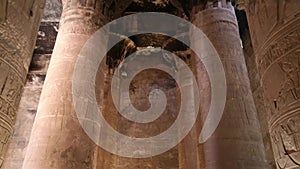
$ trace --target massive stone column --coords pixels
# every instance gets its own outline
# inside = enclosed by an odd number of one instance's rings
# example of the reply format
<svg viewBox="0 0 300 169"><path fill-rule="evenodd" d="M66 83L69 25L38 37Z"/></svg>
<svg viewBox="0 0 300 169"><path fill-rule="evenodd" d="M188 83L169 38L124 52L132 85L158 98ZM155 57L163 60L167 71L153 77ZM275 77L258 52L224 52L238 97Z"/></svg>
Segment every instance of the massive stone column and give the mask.
<svg viewBox="0 0 300 169"><path fill-rule="evenodd" d="M262 0L251 1L247 0L245 5L255 57L264 93L264 101L267 111L265 115L269 123L269 129L271 137L275 161L278 169L282 169L299 168L300 164L300 103L299 96L300 90L300 78L299 80L300 67L300 2L295 0L291 1L284 0L280 1Z"/></svg>
<svg viewBox="0 0 300 169"><path fill-rule="evenodd" d="M213 4L208 3L204 10L199 12L198 6L194 6L192 17L192 22L202 30L208 37L218 52L222 62L225 72L227 84L227 98L224 113L219 125L215 132L209 140L204 143L204 163L206 169L222 169L226 168L235 169L251 169L255 168L263 169L267 168L265 157L263 144L261 135L259 131L259 125L255 107L250 87L249 80L242 49L241 44L236 17L231 3L223 0ZM210 93L210 84L205 83L200 85L200 100L208 100L207 93ZM198 79L208 78L205 76L206 69L197 61ZM210 106L209 102L200 105L201 115L204 121L207 111L207 106ZM192 36L191 43L201 43Z"/></svg>
<svg viewBox="0 0 300 169"><path fill-rule="evenodd" d="M261 131L265 149L266 158L268 162L270 168L275 169L276 167L272 147L270 133L269 134L268 120L266 110L264 103L263 89L260 80L260 78L256 64L256 58L254 54L253 47L251 40L250 33L247 20L246 13L242 7L241 5L238 10L236 10L237 17L239 22L239 26L240 34L243 44L243 46L244 54L249 76L251 89L252 89L252 93L257 111L259 123L260 123L260 131Z"/></svg>
<svg viewBox="0 0 300 169"><path fill-rule="evenodd" d="M2 0L0 3L0 168L2 167L9 140L13 132L13 126L15 122L16 112L18 107L30 62L34 47L36 37L44 5L44 0L14 1Z"/></svg>
<svg viewBox="0 0 300 169"><path fill-rule="evenodd" d="M203 163L203 159L201 158L203 154L202 151L202 146L198 144L198 140L201 126L200 116L198 116L198 117L195 124L187 136L179 143L178 147L179 169L201 169L204 167ZM195 96L195 91L194 86L192 77L190 75L183 73L179 71L177 74L178 78L184 85L183 89L182 87L182 91L178 88L177 87L178 106L186 106L184 105L180 105L181 101L180 94L181 92L185 92L189 93L189 98L191 102L196 101L198 101ZM196 69L195 64L196 60L195 55L191 54L191 50L187 50L185 51L177 51L175 52L179 57L185 61L185 62L194 73L195 76ZM190 111L195 111L196 104L194 103L195 106L190 106L186 109ZM184 69L182 65L178 64L178 66L177 64L178 70ZM200 79L206 80L208 80L204 78ZM200 101L203 102L205 101Z"/></svg>
<svg viewBox="0 0 300 169"><path fill-rule="evenodd" d="M94 159L93 155L95 152L96 145L90 140L81 127L74 110L72 99L72 80L74 68L79 52L87 40L98 28L105 23L105 19L101 12L102 5L100 0L63 0L63 13L60 23L60 27L50 64L40 100L37 114L33 128L27 152L23 166L23 169L89 169L93 168Z"/></svg>

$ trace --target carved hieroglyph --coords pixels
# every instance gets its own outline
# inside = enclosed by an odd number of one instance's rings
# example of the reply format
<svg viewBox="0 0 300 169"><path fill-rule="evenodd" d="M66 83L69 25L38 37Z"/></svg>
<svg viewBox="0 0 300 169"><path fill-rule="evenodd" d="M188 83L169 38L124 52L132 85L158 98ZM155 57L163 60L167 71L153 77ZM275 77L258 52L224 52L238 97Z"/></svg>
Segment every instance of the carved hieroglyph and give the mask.
<svg viewBox="0 0 300 169"><path fill-rule="evenodd" d="M262 85L264 90L265 105L267 109L266 115L268 119L273 151L276 165L278 169L300 168L300 153L299 144L300 140L299 131L300 116L299 112L300 102L300 81L299 77L300 73L300 19L299 15L300 1L292 1L282 0L275 3L270 0L259 0L257 1L249 1L246 5L247 15L251 32L251 37L253 41L257 65L261 78ZM268 26L261 24L266 20L273 22ZM257 4L264 4L265 10L259 8ZM264 12L267 14L257 17L260 12ZM261 27L269 27L269 29L258 29ZM266 4L273 4L268 6Z"/></svg>
<svg viewBox="0 0 300 169"><path fill-rule="evenodd" d="M275 157L275 160L279 169L291 168L300 166L300 133L299 129L300 119L300 102L299 98L300 90L300 54L299 49L290 53L273 64L273 65L266 73L263 80L266 88L271 88L270 83L267 82L270 80L278 80L278 86L275 86L275 90L273 90L274 94L269 89L265 89L267 97L266 98L266 103L270 114L270 118L269 122L271 135L273 144L273 149ZM276 77L269 75L276 70L279 72Z"/></svg>
<svg viewBox="0 0 300 169"><path fill-rule="evenodd" d="M204 149L204 168L209 169L219 169L228 168L232 169L249 168L256 168L263 169L267 168L261 135L259 132L259 125L250 87L248 75L241 46L236 17L232 8L211 8L200 12L193 16L192 22L199 27L209 38L220 55L225 70L227 85L227 101L222 119L214 135L203 145ZM204 100L208 99L207 94L210 88L209 84L201 83L200 81L200 91L204 91L200 95L200 99ZM201 64L197 64L198 80L205 77L205 69ZM201 106L201 113L203 120L205 120L206 114L205 110L210 103ZM196 39L190 41L196 43Z"/></svg>
<svg viewBox="0 0 300 169"><path fill-rule="evenodd" d="M30 1L33 3L23 5L24 8L20 9L19 2L4 0L0 2L0 169L3 164L4 158L10 138L13 132L13 126L15 121L16 113L20 100L27 73L33 50L43 7L44 1L42 0Z"/></svg>

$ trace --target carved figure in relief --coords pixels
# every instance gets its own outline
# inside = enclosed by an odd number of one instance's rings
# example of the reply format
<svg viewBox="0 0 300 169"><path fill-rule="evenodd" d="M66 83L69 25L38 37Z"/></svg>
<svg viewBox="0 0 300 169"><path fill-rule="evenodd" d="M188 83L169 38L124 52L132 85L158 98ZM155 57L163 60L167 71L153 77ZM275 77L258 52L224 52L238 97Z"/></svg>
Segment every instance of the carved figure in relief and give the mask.
<svg viewBox="0 0 300 169"><path fill-rule="evenodd" d="M6 113L8 105L7 100L6 102L3 98L2 99L0 95L0 115L2 113Z"/></svg>
<svg viewBox="0 0 300 169"><path fill-rule="evenodd" d="M299 142L300 138L300 131L299 118L292 117L284 122L276 128L274 132L273 131L272 139L275 146L273 148L275 149L274 154L275 152L276 162L279 168L282 169L288 168L291 166L300 166L300 146Z"/></svg>
<svg viewBox="0 0 300 169"><path fill-rule="evenodd" d="M4 108L4 104L2 99L0 97L0 112L2 112Z"/></svg>
<svg viewBox="0 0 300 169"><path fill-rule="evenodd" d="M14 74L10 74L7 79L3 93L5 97L9 102L14 103L14 102L18 96L21 91L21 86L22 84L16 79L18 79Z"/></svg>
<svg viewBox="0 0 300 169"><path fill-rule="evenodd" d="M286 79L281 88L278 94L278 97L274 99L278 102L277 108L279 109L282 107L286 106L287 104L299 99L300 97L300 61L299 56L294 57L290 56L288 60L279 62L279 66L284 73Z"/></svg>
<svg viewBox="0 0 300 169"><path fill-rule="evenodd" d="M8 142L8 139L10 135L10 132L6 129L1 126L0 127L0 143L5 144Z"/></svg>
<svg viewBox="0 0 300 169"><path fill-rule="evenodd" d="M5 128L2 126L0 126L0 154L5 154L2 152L6 151L8 140L9 139L11 135L9 131ZM0 156L0 168L3 164L3 157Z"/></svg>
<svg viewBox="0 0 300 169"><path fill-rule="evenodd" d="M299 46L300 40L300 35L299 30L295 30L297 31L294 31L280 39L273 42L272 43L268 49L262 56L258 58L259 68L260 72L263 74L271 64L275 62L279 58L286 54L293 49L298 46ZM297 53L298 52L290 54L291 55L299 55L299 52ZM291 56L292 59L295 56Z"/></svg>
<svg viewBox="0 0 300 169"><path fill-rule="evenodd" d="M11 121L14 121L15 117L15 109L14 111L13 107L9 106L8 105L7 114Z"/></svg>
<svg viewBox="0 0 300 169"><path fill-rule="evenodd" d="M284 126L284 132L282 135L283 144L284 152L295 165L300 166L300 156L299 141L300 139L299 126L294 118L290 118L292 119L287 120L286 124L282 126Z"/></svg>
<svg viewBox="0 0 300 169"><path fill-rule="evenodd" d="M6 151L6 147L8 140L9 139L11 134L10 133L7 129L1 126L0 127L0 153L3 154L3 151Z"/></svg>

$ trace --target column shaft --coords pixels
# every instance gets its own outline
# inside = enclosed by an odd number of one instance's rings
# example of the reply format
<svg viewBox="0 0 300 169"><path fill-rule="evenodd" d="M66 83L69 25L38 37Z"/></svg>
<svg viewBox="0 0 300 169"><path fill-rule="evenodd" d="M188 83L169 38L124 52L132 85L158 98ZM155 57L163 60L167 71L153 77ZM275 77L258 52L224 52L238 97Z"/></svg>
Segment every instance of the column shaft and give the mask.
<svg viewBox="0 0 300 169"><path fill-rule="evenodd" d="M199 113L195 124L187 136L179 143L178 147L179 169L201 169L205 166L201 165L203 164L203 160L202 158L203 154L202 150L203 146L198 144L198 140L201 126L200 114L199 116ZM179 72L178 71L177 75L182 82L184 82L185 86L181 92L177 87L178 106L183 106L185 105L180 105L181 102L180 93L187 92L189 93L190 98L189 98L191 102L198 101L195 97L195 92L198 91L194 89L193 79L187 75ZM187 55L191 55L190 50L188 53L187 51L182 53L185 55L183 58L189 58L184 60L188 65L195 75L196 73L196 69L195 65L196 59L194 54L190 59ZM188 106L189 111L194 111L196 106L190 106L189 108ZM177 65L179 70L180 70L182 65Z"/></svg>
<svg viewBox="0 0 300 169"><path fill-rule="evenodd" d="M2 0L0 3L0 168L2 167L9 140L13 133L13 126L15 122L16 114L21 97L22 92L32 55L44 4L44 0L38 0L25 3L22 1L19 2L15 1Z"/></svg>
<svg viewBox="0 0 300 169"><path fill-rule="evenodd" d="M258 2L246 1L246 10L256 61L263 89L264 102L267 111L265 115L268 121L275 161L278 169L282 169L299 168L300 164L300 88L300 19L299 15L300 5L300 1L287 1L285 0L273 2L259 0Z"/></svg>
<svg viewBox="0 0 300 169"><path fill-rule="evenodd" d="M98 28L105 23L103 15L100 12L99 1L93 1L73 0L71 1L63 1L63 12L60 24L60 28L49 67L39 104L37 114L33 128L27 152L23 166L23 169L90 169L93 167L94 157L93 157L96 145L89 138L83 130L78 120L73 106L72 91L72 81L74 69L79 53L81 49L87 40Z"/></svg>
<svg viewBox="0 0 300 169"><path fill-rule="evenodd" d="M213 135L204 145L204 164L206 169L249 169L258 168L263 169L267 168L264 151L262 139L259 129L259 125L250 87L249 80L242 49L239 35L236 17L232 6L227 8L215 7L210 9L206 9L192 16L192 22L204 32L210 40L216 49L222 61L226 76L227 86L227 98L224 113L220 123L217 129ZM204 76L206 71L202 64L197 62L198 79L202 79L200 85L200 100L204 100L205 103L200 107L202 116L204 121L208 110L207 106L211 105L205 101L209 99L206 94L210 92L210 85L202 82L204 77L208 81L208 76Z"/></svg>

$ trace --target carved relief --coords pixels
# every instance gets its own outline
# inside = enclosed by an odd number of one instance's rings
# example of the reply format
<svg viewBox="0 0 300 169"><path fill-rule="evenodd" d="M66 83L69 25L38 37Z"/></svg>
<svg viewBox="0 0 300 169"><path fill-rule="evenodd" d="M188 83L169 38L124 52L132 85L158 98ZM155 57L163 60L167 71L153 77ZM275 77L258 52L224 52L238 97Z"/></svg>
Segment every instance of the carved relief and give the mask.
<svg viewBox="0 0 300 169"><path fill-rule="evenodd" d="M281 38L277 40L272 42L265 52L261 55L256 55L258 56L257 60L259 72L263 75L268 68L274 61L283 56L290 51L298 47L299 47L300 41L300 29L298 29Z"/></svg>
<svg viewBox="0 0 300 169"><path fill-rule="evenodd" d="M285 79L278 94L278 97L274 99L275 112L277 112L284 107L288 106L291 103L299 99L300 99L300 54L296 52L297 53L290 54L288 58L287 56L286 59L280 61L278 64L280 68L284 74Z"/></svg>
<svg viewBox="0 0 300 169"><path fill-rule="evenodd" d="M3 96L10 102L13 102L21 91L20 92L20 88L23 87L19 85L23 83L18 82L18 81L14 75L15 74L10 74L7 78L4 90L2 92Z"/></svg>
<svg viewBox="0 0 300 169"><path fill-rule="evenodd" d="M43 8L44 0L28 0L20 2L8 2L8 0L1 0L0 3L0 169L3 164L4 158L8 144L8 141L12 134L16 115L16 110L20 101L21 95L23 88L23 84L25 81L27 72L31 58L38 26L39 26L40 16ZM4 18L6 22L1 22ZM9 11L7 11L8 5L9 7Z"/></svg>
<svg viewBox="0 0 300 169"><path fill-rule="evenodd" d="M272 32L272 34L268 36L269 39L264 43L265 45L256 53L258 70L261 75L263 84L265 89L265 104L271 115L269 118L270 130L273 151L276 163L278 169L284 169L299 168L300 164L300 120L299 111L295 112L295 107L299 106L300 92L300 30L295 21L293 25L292 24L286 28L280 27L286 18L285 14L287 1L283 0L281 1L277 1L277 25L276 29L281 29L277 32ZM253 38L251 39L259 39L259 36L252 34ZM256 32L252 28L251 33ZM266 29L265 34L269 33ZM296 21L297 16L293 19ZM274 86L271 82L275 82Z"/></svg>
<svg viewBox="0 0 300 169"><path fill-rule="evenodd" d="M23 10L20 3L9 3L9 13L7 16L7 22L0 23L0 46L6 51L6 55L11 56L12 60L19 59L23 61L20 65L26 69L29 67L30 59L29 59L32 53L34 47L33 45L35 41L36 35L40 20L40 16L42 12L42 8L44 7L44 0L29 0L21 3L24 4ZM17 70L22 70L21 68Z"/></svg>
<svg viewBox="0 0 300 169"><path fill-rule="evenodd" d="M78 6L73 8L68 9L68 10L64 9L63 12L60 22L60 33L86 34L90 35L94 33L98 28L108 22L107 18L98 11L96 10L92 10L89 8L82 8ZM72 23L66 24L66 23L70 21ZM78 18L75 21L74 18Z"/></svg>
<svg viewBox="0 0 300 169"><path fill-rule="evenodd" d="M257 10L258 14L257 15L259 23L260 26L261 24L261 27L267 27L266 24L267 24L266 19L267 21L269 17L268 13L268 9L266 5L267 5L265 1L266 0L261 0L257 1L259 2L256 7L261 9Z"/></svg>
<svg viewBox="0 0 300 169"><path fill-rule="evenodd" d="M272 132L271 131L273 146L275 157L276 162L279 169L286 169L293 168L298 166L299 168L300 164L300 118L298 117L292 117L278 124Z"/></svg>
<svg viewBox="0 0 300 169"><path fill-rule="evenodd" d="M1 135L0 140L0 144L6 144L10 135L10 132L6 129L2 127L1 128L3 129L0 129L0 137Z"/></svg>
<svg viewBox="0 0 300 169"><path fill-rule="evenodd" d="M23 81L25 81L26 73L27 70L26 70L24 66L25 58L20 56L31 56L30 55L28 51L29 50L25 50L25 46L23 47L20 46L22 45L18 45L22 42L17 42L17 39L14 39L17 37L11 37L15 35L12 35L5 30L2 30L0 25L0 32L4 34L0 34L0 62L3 62L11 66L16 73L17 74L18 74L20 79L21 77Z"/></svg>
<svg viewBox="0 0 300 169"><path fill-rule="evenodd" d="M3 121L6 123L1 123L0 126L0 167L1 167L4 160L4 159L3 155L5 154L7 147L8 144L7 144L12 132L11 125L12 127L12 119L14 119L15 114L15 110L11 107L11 105L1 97L0 98L0 117L1 121ZM12 118L8 119L8 116L11 116Z"/></svg>
<svg viewBox="0 0 300 169"><path fill-rule="evenodd" d="M79 7L93 7L91 8L95 9L96 3L99 3L99 0L63 0L62 2L64 9L63 9L64 11L68 9L68 8Z"/></svg>
<svg viewBox="0 0 300 169"><path fill-rule="evenodd" d="M277 166L280 169L286 169L293 168L300 165L300 128L299 124L300 121L299 112L282 112L287 108L291 109L291 102L292 104L298 104L296 101L300 99L300 56L299 52L295 52L290 54L286 57L282 59L277 63L283 74L285 80L283 82L279 91L278 96L274 101L275 107L275 113L271 122L271 126L274 126L271 132L273 147L274 154ZM292 114L293 117L286 118L281 114ZM272 121L276 122L272 125Z"/></svg>
<svg viewBox="0 0 300 169"><path fill-rule="evenodd" d="M0 154L4 154L7 148L7 144L9 139L11 135L11 132L4 127L2 126L0 126ZM4 159L1 155L0 157L0 167L2 167L4 160Z"/></svg>
<svg viewBox="0 0 300 169"><path fill-rule="evenodd" d="M6 71L0 71L4 74L0 80L0 88L1 86L0 95L0 110L1 118L8 124L12 126L14 124L16 108L18 106L20 99L22 91L23 85L22 81L18 79L17 75L11 72L12 73L7 73L7 69ZM1 67L1 63L0 65L0 70L6 70L2 68Z"/></svg>
<svg viewBox="0 0 300 169"><path fill-rule="evenodd" d="M19 11L16 10L18 9L11 8L12 12L7 16L7 22L2 24L0 24L0 32L1 46L2 46L10 52L20 53L20 51L22 51L22 55L20 56L26 56L31 55L31 51L29 51L29 43L33 41L29 41L29 37L27 36L31 36L28 31L24 34L24 30L34 30L27 24L32 23L27 19L22 18L18 15ZM15 24L11 24L11 20L13 20Z"/></svg>
<svg viewBox="0 0 300 169"><path fill-rule="evenodd" d="M65 33L82 34L90 35L94 33L99 27L97 24L89 23L91 22L86 22L86 24L85 25L81 24L79 24L73 23L75 24L71 27L65 28L61 25L61 31L59 32Z"/></svg>

